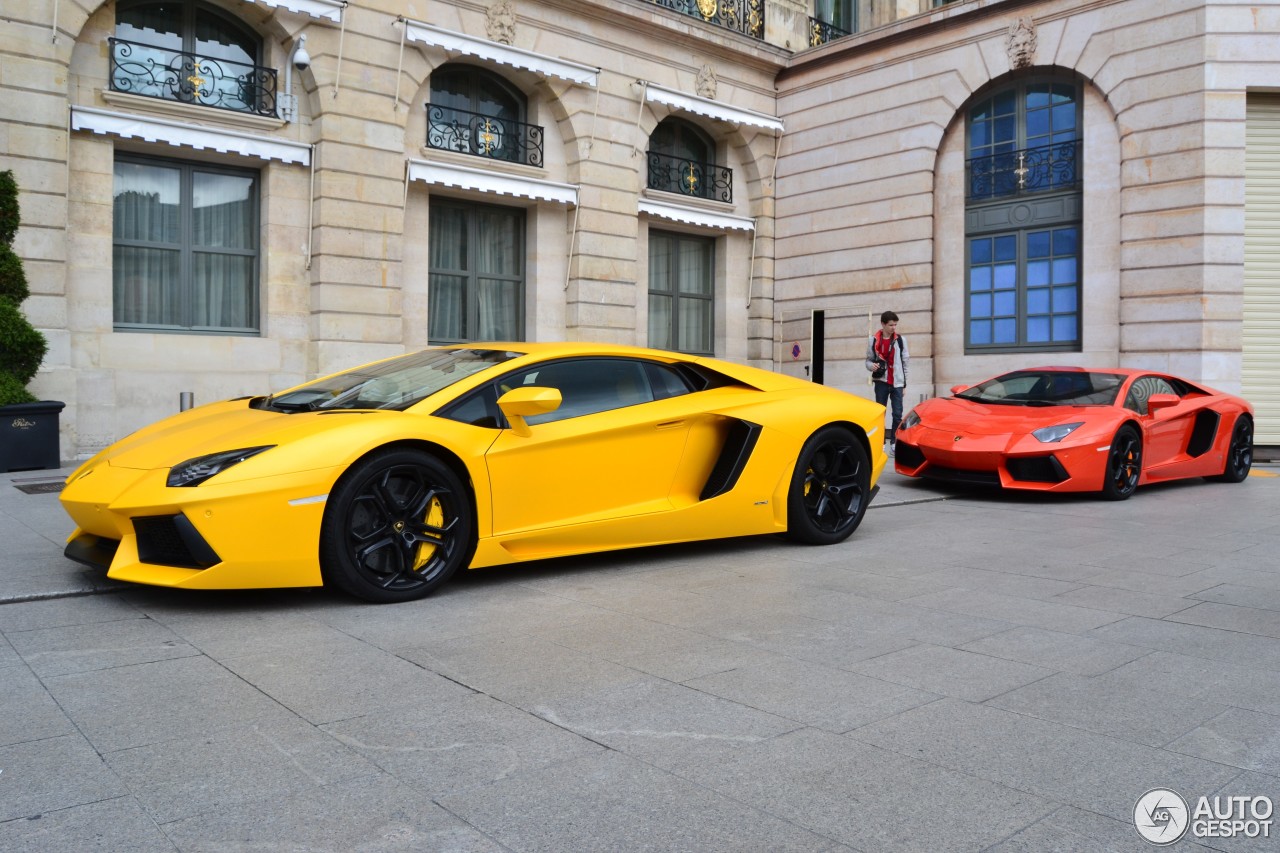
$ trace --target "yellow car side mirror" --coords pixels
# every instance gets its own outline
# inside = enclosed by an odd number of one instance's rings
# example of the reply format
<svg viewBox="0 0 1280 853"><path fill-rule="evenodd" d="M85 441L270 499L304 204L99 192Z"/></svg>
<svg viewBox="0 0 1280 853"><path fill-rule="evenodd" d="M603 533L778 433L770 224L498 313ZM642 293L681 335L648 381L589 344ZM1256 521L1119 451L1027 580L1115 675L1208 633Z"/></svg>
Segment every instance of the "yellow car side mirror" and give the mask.
<svg viewBox="0 0 1280 853"><path fill-rule="evenodd" d="M532 435L524 417L542 414L556 410L562 404L562 395L558 389L546 387L527 386L517 388L507 392L498 398L498 406L511 424L512 430L518 435L525 436Z"/></svg>

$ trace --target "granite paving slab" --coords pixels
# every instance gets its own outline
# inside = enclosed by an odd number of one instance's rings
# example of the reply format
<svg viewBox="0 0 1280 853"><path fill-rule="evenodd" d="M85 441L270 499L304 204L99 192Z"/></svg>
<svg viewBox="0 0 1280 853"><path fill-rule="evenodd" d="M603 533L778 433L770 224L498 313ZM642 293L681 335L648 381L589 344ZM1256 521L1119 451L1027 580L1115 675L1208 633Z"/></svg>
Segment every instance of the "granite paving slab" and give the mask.
<svg viewBox="0 0 1280 853"><path fill-rule="evenodd" d="M1083 586L1074 590L1056 595L1048 600L1052 603L1060 603L1127 615L1145 616L1155 618L1166 617L1195 606L1196 602L1190 599L1160 592L1143 592L1104 586Z"/></svg>
<svg viewBox="0 0 1280 853"><path fill-rule="evenodd" d="M978 851L1011 835L1060 808L1057 803L968 774L807 727L757 743L701 742L661 757L660 767L755 808L767 811L860 851Z"/></svg>
<svg viewBox="0 0 1280 853"><path fill-rule="evenodd" d="M198 656L199 652L167 628L149 618L93 622L52 628L5 632L15 649L36 674L43 678L178 658Z"/></svg>
<svg viewBox="0 0 1280 853"><path fill-rule="evenodd" d="M598 610L585 617L532 630L528 633L543 639L648 674L676 682L737 668L784 657L750 644L717 638L695 631L661 624L627 614Z"/></svg>
<svg viewBox="0 0 1280 853"><path fill-rule="evenodd" d="M1168 621L1225 629L1232 631L1260 635L1273 638L1280 638L1280 610L1265 609L1237 604L1222 604L1207 602L1197 604L1167 617Z"/></svg>
<svg viewBox="0 0 1280 853"><path fill-rule="evenodd" d="M1217 788L1240 774L1237 768L1105 736L983 705L946 698L849 732L847 737L1004 784L1050 800L1125 821L1131 821L1133 805L1143 793L1158 785L1180 791Z"/></svg>
<svg viewBox="0 0 1280 853"><path fill-rule="evenodd" d="M470 690L489 695L518 706L527 708L564 697L590 693L651 678L636 670L531 635L496 631L441 641L430 645L397 650L401 657Z"/></svg>
<svg viewBox="0 0 1280 853"><path fill-rule="evenodd" d="M1280 778L1280 716L1228 707L1219 715L1205 721L1167 746L1171 750L1230 765ZM1273 791L1280 796L1280 787Z"/></svg>
<svg viewBox="0 0 1280 853"><path fill-rule="evenodd" d="M998 619L1005 622L1038 627L1070 633L1080 633L1122 619L1122 614L1050 601L1044 601L1000 594L989 591L955 590L947 592L915 597L900 603L927 608L952 612L980 618Z"/></svg>
<svg viewBox="0 0 1280 853"><path fill-rule="evenodd" d="M979 702L1052 675L1054 671L1041 667L951 648L923 644L857 663L852 670L872 677L941 695Z"/></svg>
<svg viewBox="0 0 1280 853"><path fill-rule="evenodd" d="M268 696L213 661L203 656L191 656L51 677L43 680L47 689L67 715L100 753L214 733L222 728L289 712Z"/></svg>
<svg viewBox="0 0 1280 853"><path fill-rule="evenodd" d="M0 668L0 683L4 684L0 692L0 745L10 745L75 733L75 728L35 675L23 664Z"/></svg>
<svg viewBox="0 0 1280 853"><path fill-rule="evenodd" d="M756 743L803 726L798 722L688 687L657 680L649 680L532 707L531 711L544 720L596 742L646 761L704 742Z"/></svg>
<svg viewBox="0 0 1280 853"><path fill-rule="evenodd" d="M50 812L121 796L129 792L127 787L104 763L91 744L78 732L0 746L0 825L18 818L30 818Z"/></svg>
<svg viewBox="0 0 1280 853"><path fill-rule="evenodd" d="M408 660L349 636L289 649L283 656L278 650L264 648L257 654L225 659L221 663L243 681L314 724L331 722L383 710L403 708L412 712L440 701L469 694L468 688Z"/></svg>
<svg viewBox="0 0 1280 853"><path fill-rule="evenodd" d="M979 639L961 646L960 649L1081 675L1097 675L1111 670L1151 653L1149 649L1118 643L1112 643L1078 635L1025 626L1018 626L1007 631Z"/></svg>
<svg viewBox="0 0 1280 853"><path fill-rule="evenodd" d="M830 851L832 840L785 819L751 807L616 752L603 752L440 799L439 804L509 849L521 851L612 850L695 850L705 853L748 850L791 851Z"/></svg>
<svg viewBox="0 0 1280 853"><path fill-rule="evenodd" d="M1218 702L1232 706L1280 717L1280 681L1269 671L1260 672L1249 663L1235 664L1194 656L1154 651L1149 655L1105 673L1105 679L1158 692Z"/></svg>
<svg viewBox="0 0 1280 853"><path fill-rule="evenodd" d="M433 802L430 797L390 777L381 774L273 797L224 806L164 825L164 831L179 849L191 853L225 853L229 851L298 851L404 853L501 853L508 850L477 828Z"/></svg>
<svg viewBox="0 0 1280 853"><path fill-rule="evenodd" d="M1176 694L1165 693L1111 679L1059 674L991 698L986 704L1045 720L1154 747L1160 747L1227 711L1226 705Z"/></svg>
<svg viewBox="0 0 1280 853"><path fill-rule="evenodd" d="M1108 853L1151 853L1153 846L1136 833L1132 820L1122 821L1084 810L1067 806L1056 811L1001 842L988 848L984 853L1074 853L1078 851L1096 851ZM1184 837L1173 849L1181 853L1185 851L1206 851L1211 850Z"/></svg>
<svg viewBox="0 0 1280 853"><path fill-rule="evenodd" d="M1277 583L1275 588L1260 588L1253 586L1225 583L1205 589L1189 595L1190 598L1230 605L1238 605L1280 612L1280 574L1275 575ZM1256 576L1261 573L1252 573Z"/></svg>
<svg viewBox="0 0 1280 853"><path fill-rule="evenodd" d="M490 783L601 751L599 744L490 697L474 693L466 697L436 703L423 714L408 715L398 712L378 712L322 726L330 736L412 789L434 797Z"/></svg>
<svg viewBox="0 0 1280 853"><path fill-rule="evenodd" d="M0 608L0 632L13 632L55 628L121 620L146 618L145 614L129 603L123 595L105 595L101 596L79 596L23 602L10 602Z"/></svg>
<svg viewBox="0 0 1280 853"><path fill-rule="evenodd" d="M1154 650L1199 657L1228 664L1248 663L1263 669L1280 672L1280 639L1247 634L1236 631L1167 620L1158 620L1140 617L1130 617L1087 631L1087 636L1108 641L1124 643Z"/></svg>
<svg viewBox="0 0 1280 853"><path fill-rule="evenodd" d="M772 714L832 732L839 733L937 699L937 694L811 662L782 659L774 662L744 667L686 681L687 686Z"/></svg>
<svg viewBox="0 0 1280 853"><path fill-rule="evenodd" d="M376 774L377 768L353 750L296 717L274 717L222 728L215 732L111 752L102 756L156 822L162 824L237 803L289 795L298 791Z"/></svg>
<svg viewBox="0 0 1280 853"><path fill-rule="evenodd" d="M119 795L114 797L76 806L54 809L14 820L0 821L0 849L11 851L39 851L43 853L175 853L180 849L143 810L132 796Z"/></svg>

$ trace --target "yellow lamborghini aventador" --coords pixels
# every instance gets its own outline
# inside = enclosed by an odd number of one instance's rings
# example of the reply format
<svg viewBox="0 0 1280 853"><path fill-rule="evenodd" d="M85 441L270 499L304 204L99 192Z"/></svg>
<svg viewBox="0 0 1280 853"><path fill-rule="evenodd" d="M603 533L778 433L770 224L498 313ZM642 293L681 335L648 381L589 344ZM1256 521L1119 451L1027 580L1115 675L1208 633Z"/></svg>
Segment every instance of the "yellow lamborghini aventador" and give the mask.
<svg viewBox="0 0 1280 853"><path fill-rule="evenodd" d="M847 393L765 371L700 357L614 345L497 343L434 348L359 367L268 396L244 398L197 407L150 426L101 451L71 474L60 499L77 526L65 550L71 559L106 568L113 579L164 586L215 589L333 585L372 602L404 601L427 595L461 566L480 567L570 554L781 531L799 542L829 544L848 538L863 518L886 460L882 447L883 407Z"/></svg>

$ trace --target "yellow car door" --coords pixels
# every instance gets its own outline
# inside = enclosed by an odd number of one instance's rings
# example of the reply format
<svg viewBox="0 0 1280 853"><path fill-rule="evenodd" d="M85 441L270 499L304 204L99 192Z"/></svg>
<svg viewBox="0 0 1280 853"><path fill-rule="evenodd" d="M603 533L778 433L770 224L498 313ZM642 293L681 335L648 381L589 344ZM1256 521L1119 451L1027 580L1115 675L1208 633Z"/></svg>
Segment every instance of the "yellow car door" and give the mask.
<svg viewBox="0 0 1280 853"><path fill-rule="evenodd" d="M674 396L651 376L654 369L666 370L632 358L577 358L542 365L504 380L499 393L518 387L554 388L561 393L562 404L552 412L527 418L527 435L518 434L523 430L504 429L485 456L491 480L493 535L497 535L670 510L670 492L684 452L696 404L686 389Z"/></svg>

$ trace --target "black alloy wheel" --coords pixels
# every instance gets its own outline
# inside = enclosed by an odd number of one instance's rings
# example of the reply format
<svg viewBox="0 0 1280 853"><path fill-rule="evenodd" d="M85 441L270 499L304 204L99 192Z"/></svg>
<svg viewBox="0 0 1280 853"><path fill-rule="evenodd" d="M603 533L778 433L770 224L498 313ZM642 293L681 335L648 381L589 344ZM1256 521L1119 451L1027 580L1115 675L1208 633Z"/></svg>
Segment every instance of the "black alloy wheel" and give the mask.
<svg viewBox="0 0 1280 853"><path fill-rule="evenodd" d="M1238 483L1244 481L1248 476L1251 469L1253 456L1253 424L1248 415L1240 415L1233 429L1230 443L1227 452L1223 473L1212 478L1220 482Z"/></svg>
<svg viewBox="0 0 1280 853"><path fill-rule="evenodd" d="M818 431L805 442L794 470L788 497L788 536L794 540L811 544L833 544L844 540L856 530L865 514L870 498L870 465L865 448L847 427L829 426Z"/></svg>
<svg viewBox="0 0 1280 853"><path fill-rule="evenodd" d="M1110 500L1124 500L1130 497L1136 489L1141 475L1142 451L1141 437L1133 425L1124 425L1117 431L1110 448L1107 458L1105 478L1101 492L1103 498Z"/></svg>
<svg viewBox="0 0 1280 853"><path fill-rule="evenodd" d="M429 454L415 450L393 450L372 455L357 463L345 474L329 498L322 527L320 557L325 580L362 599L375 602L401 602L423 597L445 582L469 556L474 524L469 499L462 483L449 467Z"/></svg>

